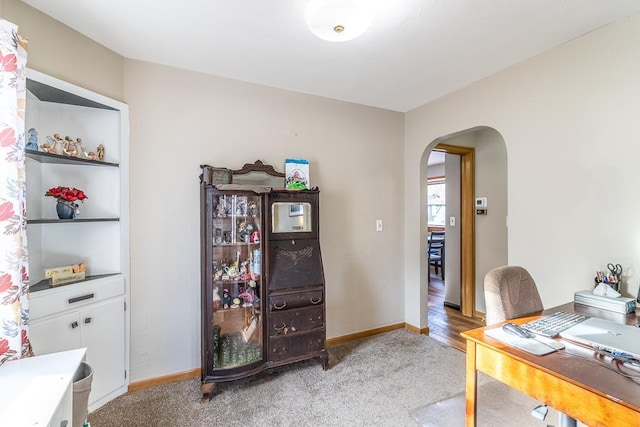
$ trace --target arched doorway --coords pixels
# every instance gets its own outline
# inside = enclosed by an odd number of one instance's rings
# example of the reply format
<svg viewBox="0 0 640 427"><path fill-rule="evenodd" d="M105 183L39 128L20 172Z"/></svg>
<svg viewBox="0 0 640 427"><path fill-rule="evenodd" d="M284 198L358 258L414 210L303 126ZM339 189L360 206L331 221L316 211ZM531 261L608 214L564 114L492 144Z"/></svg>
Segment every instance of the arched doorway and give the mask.
<svg viewBox="0 0 640 427"><path fill-rule="evenodd" d="M478 127L436 139L426 149L422 160L424 166L432 150L460 156L460 211L456 223L459 228L459 266L460 270L459 281L453 284L460 286L460 311L463 316L484 318L483 278L487 271L497 266L508 264L507 255L507 164L506 147L503 137L494 129L487 127ZM489 207L481 214L476 214L476 200L479 196L489 201ZM427 180L423 178L421 194L426 195ZM427 269L426 263L422 263L422 268ZM420 277L428 277L428 272Z"/></svg>

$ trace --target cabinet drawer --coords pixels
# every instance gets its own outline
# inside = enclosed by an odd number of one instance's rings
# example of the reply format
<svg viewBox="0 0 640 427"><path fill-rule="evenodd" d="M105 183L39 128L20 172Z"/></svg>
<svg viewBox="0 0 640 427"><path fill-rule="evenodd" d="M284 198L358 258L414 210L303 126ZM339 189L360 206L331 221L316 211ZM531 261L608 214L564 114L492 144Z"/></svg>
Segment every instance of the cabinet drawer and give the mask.
<svg viewBox="0 0 640 427"><path fill-rule="evenodd" d="M269 361L275 362L302 356L306 356L311 353L320 351L325 348L325 329L305 333L298 333L291 335L269 338L270 350Z"/></svg>
<svg viewBox="0 0 640 427"><path fill-rule="evenodd" d="M112 277L82 282L41 291L30 294L30 315L32 320L41 318L56 314L64 311L81 307L114 297L125 293L124 276L114 276Z"/></svg>
<svg viewBox="0 0 640 427"><path fill-rule="evenodd" d="M270 303L270 311L288 310L303 307L323 304L323 290L318 290L316 291L295 293L276 295L270 295L269 299Z"/></svg>
<svg viewBox="0 0 640 427"><path fill-rule="evenodd" d="M324 327L324 307L322 305L306 308L270 313L268 327L270 336L274 336L285 335Z"/></svg>

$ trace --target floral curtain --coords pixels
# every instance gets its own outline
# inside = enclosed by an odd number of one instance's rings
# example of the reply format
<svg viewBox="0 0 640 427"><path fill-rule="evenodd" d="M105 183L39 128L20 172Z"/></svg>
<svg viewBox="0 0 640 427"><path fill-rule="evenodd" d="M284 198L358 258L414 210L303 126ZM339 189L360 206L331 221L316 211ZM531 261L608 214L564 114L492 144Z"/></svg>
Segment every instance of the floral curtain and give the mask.
<svg viewBox="0 0 640 427"><path fill-rule="evenodd" d="M17 34L18 26L0 18L0 363L32 355L28 335L28 268L25 202L26 193L25 186L24 116L25 112L27 40Z"/></svg>

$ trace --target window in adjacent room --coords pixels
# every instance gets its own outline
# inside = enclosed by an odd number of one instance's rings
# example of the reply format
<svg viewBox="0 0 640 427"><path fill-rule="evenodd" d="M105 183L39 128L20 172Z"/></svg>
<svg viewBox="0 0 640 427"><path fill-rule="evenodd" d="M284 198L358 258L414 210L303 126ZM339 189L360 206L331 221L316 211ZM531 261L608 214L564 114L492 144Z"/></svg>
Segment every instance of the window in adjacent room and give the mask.
<svg viewBox="0 0 640 427"><path fill-rule="evenodd" d="M445 179L443 178L428 179L428 195L427 199L428 225L431 226L436 226L445 227L445 222L446 198L445 194Z"/></svg>

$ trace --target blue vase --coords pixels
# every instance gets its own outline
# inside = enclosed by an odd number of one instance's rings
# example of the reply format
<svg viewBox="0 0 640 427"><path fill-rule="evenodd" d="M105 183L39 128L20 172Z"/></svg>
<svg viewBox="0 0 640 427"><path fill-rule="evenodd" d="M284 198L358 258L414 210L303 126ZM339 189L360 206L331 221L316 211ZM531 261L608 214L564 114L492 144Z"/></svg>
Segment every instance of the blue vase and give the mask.
<svg viewBox="0 0 640 427"><path fill-rule="evenodd" d="M74 219L75 217L75 209L74 207L62 202L57 202L56 207L56 211L59 219Z"/></svg>

